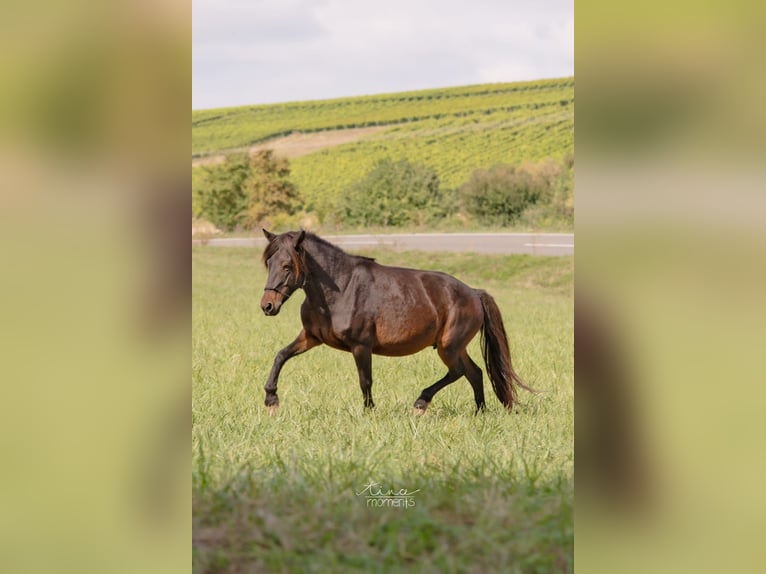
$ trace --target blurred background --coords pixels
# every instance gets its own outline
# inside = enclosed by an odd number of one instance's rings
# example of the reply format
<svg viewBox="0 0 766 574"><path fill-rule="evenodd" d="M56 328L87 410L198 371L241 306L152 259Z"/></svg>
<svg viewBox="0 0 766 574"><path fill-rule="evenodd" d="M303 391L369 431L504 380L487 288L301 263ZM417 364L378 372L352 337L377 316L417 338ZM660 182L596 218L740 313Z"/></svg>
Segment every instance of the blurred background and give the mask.
<svg viewBox="0 0 766 574"><path fill-rule="evenodd" d="M182 2L11 1L4 3L0 20L0 223L2 374L0 378L0 571L13 572L186 571L189 564L189 252L179 226L188 227L191 6ZM763 446L764 377L758 365L765 332L764 141L763 9L752 3L645 2L632 6L585 0L576 5L576 148L577 310L576 329L577 441L576 566L582 572L752 571L766 558L759 539L766 526Z"/></svg>
<svg viewBox="0 0 766 574"><path fill-rule="evenodd" d="M766 266L764 175L765 79L761 71L763 9L752 3L652 2L627 5L588 0L576 4L576 233L576 569L585 572L702 572L759 570L765 556L759 539L766 526L761 410L766 394L758 365L766 335Z"/></svg>
<svg viewBox="0 0 766 574"><path fill-rule="evenodd" d="M190 212L188 175L191 5L173 0L156 2L10 1L0 9L0 246L0 335L2 342L0 377L0 570L4 572L187 572L190 564L189 405L189 254L186 233Z"/></svg>

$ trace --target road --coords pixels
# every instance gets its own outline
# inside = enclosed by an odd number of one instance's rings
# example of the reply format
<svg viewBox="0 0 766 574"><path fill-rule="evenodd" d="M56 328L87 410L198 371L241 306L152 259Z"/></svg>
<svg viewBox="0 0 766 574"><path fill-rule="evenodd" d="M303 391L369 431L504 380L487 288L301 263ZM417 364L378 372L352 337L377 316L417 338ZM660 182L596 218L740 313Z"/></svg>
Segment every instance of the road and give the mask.
<svg viewBox="0 0 766 574"><path fill-rule="evenodd" d="M574 254L574 235L562 233L424 233L419 234L339 235L322 235L323 238L347 250L381 247L388 247L400 250L467 252L491 254L528 254L558 256ZM232 246L263 247L267 244L264 237L254 238L214 238L207 241L208 246ZM192 244L199 244L200 240L195 240Z"/></svg>

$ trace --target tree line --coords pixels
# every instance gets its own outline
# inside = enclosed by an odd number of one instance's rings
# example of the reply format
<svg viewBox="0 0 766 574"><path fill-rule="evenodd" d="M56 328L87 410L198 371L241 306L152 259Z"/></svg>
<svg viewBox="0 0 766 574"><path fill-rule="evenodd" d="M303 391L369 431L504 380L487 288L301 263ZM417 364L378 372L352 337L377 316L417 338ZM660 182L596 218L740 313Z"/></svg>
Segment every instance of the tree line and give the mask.
<svg viewBox="0 0 766 574"><path fill-rule="evenodd" d="M341 191L335 212L327 218L335 227L369 227L434 226L452 223L464 225L470 222L491 226L569 227L573 222L574 155L570 154L559 160L550 158L537 162L509 163L475 170L465 182L456 188L443 187L436 171L423 164L388 158L378 161L366 175ZM289 160L276 156L270 149L251 154L231 155L220 165L205 166L193 193L194 217L206 219L224 230L249 229L264 226L275 229L297 227L308 215L300 191L290 179Z"/></svg>

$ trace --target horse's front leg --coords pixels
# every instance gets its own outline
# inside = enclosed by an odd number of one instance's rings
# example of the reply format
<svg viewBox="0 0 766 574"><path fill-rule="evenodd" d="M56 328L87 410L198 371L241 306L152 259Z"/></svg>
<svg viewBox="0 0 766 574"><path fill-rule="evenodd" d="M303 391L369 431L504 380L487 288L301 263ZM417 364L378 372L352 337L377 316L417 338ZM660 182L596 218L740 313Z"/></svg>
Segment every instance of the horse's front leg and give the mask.
<svg viewBox="0 0 766 574"><path fill-rule="evenodd" d="M265 404L271 414L275 413L279 405L277 393L277 385L279 374L285 362L291 358L321 344L319 340L307 333L304 328L293 342L279 351L276 356L269 376L264 388L266 394L265 399Z"/></svg>
<svg viewBox="0 0 766 574"><path fill-rule="evenodd" d="M372 350L367 347L359 346L352 349L352 353L354 357L358 371L360 385L364 399L364 404L365 408L373 408L374 404L371 391L372 385L372 375L371 371L372 365Z"/></svg>

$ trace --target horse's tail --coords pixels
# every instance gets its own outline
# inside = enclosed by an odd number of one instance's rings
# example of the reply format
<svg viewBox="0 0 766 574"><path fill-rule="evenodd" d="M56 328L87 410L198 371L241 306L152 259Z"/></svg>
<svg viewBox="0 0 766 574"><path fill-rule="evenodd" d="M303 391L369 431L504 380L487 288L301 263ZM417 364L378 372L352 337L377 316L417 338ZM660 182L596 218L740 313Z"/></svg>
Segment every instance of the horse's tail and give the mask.
<svg viewBox="0 0 766 574"><path fill-rule="evenodd" d="M517 395L517 386L533 393L537 392L525 384L516 373L512 366L507 336L500 311L494 299L486 291L477 290L482 304L484 320L481 330L481 346L487 372L491 381L494 391L501 403L511 410Z"/></svg>

